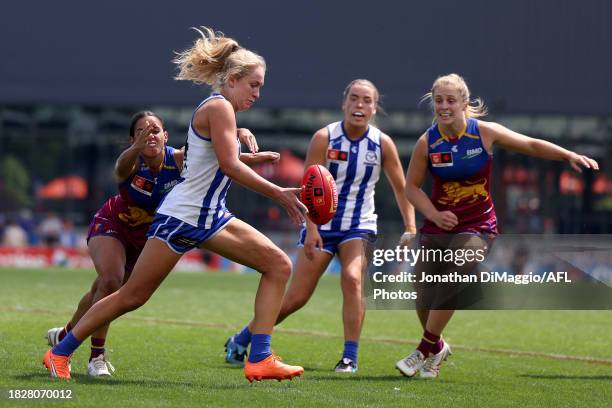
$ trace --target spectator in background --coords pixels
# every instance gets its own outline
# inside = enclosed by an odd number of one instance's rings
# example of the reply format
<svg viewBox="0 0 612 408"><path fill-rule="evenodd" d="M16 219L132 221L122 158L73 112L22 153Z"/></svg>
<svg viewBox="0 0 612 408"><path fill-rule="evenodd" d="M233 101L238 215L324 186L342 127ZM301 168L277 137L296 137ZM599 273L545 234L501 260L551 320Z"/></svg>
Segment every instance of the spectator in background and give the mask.
<svg viewBox="0 0 612 408"><path fill-rule="evenodd" d="M62 227L62 222L58 216L54 213L50 212L42 221L39 225L38 230L44 244L50 247L56 246L59 244L63 226Z"/></svg>
<svg viewBox="0 0 612 408"><path fill-rule="evenodd" d="M19 211L17 222L20 226L26 233L28 237L28 245L38 245L40 242L40 238L37 232L37 229L32 212L29 208L24 208Z"/></svg>
<svg viewBox="0 0 612 408"><path fill-rule="evenodd" d="M0 214L0 240L4 235L4 230L6 226L7 221L5 215L1 213Z"/></svg>
<svg viewBox="0 0 612 408"><path fill-rule="evenodd" d="M63 221L63 227L59 239L60 245L63 247L68 247L73 248L77 246L78 235L75 230L73 222L70 219L66 218Z"/></svg>
<svg viewBox="0 0 612 408"><path fill-rule="evenodd" d="M10 219L6 225L4 229L4 233L2 241L2 246L13 247L26 247L28 244L28 239L27 234L24 229L20 227L18 223L14 220Z"/></svg>

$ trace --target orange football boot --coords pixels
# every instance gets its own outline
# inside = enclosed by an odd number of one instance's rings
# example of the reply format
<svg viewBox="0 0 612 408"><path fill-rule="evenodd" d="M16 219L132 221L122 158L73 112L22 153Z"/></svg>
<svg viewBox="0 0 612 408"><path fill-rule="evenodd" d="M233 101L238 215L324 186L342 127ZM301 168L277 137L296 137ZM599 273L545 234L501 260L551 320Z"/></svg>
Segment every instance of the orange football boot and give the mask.
<svg viewBox="0 0 612 408"><path fill-rule="evenodd" d="M45 366L50 372L51 378L59 378L68 380L71 378L70 373L70 356L66 356L56 355L52 353L52 349L49 349L45 354L42 361Z"/></svg>
<svg viewBox="0 0 612 408"><path fill-rule="evenodd" d="M245 377L249 382L258 381L269 379L275 379L279 381L286 379L290 380L294 377L302 375L304 371L304 368L299 366L293 366L282 363L280 358L273 354L261 361L256 363L246 362L244 368Z"/></svg>

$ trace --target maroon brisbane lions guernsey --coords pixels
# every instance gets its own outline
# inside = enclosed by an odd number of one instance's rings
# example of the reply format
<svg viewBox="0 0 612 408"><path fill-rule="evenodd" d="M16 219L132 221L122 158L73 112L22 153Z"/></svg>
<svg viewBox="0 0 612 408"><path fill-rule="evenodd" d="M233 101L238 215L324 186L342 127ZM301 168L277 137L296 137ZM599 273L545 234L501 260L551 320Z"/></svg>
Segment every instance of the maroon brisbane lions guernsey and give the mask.
<svg viewBox="0 0 612 408"><path fill-rule="evenodd" d="M459 222L457 226L449 231L443 230L426 218L421 233L432 234L470 232L480 234L497 234L497 226L496 217L490 191L492 163L492 156L485 150L479 132L477 119L468 118L465 128L457 138L451 139L441 132L437 124L427 130L428 150L428 167L433 177L432 195L431 200L438 211L452 211L457 217Z"/></svg>
<svg viewBox="0 0 612 408"><path fill-rule="evenodd" d="M89 232L87 239L97 236L110 236L119 240L126 249L126 270L131 270L147 240L146 234L154 217L155 211L163 199L172 188L181 181L180 171L174 159L174 148L166 146L164 159L159 169L151 169L141 160L137 171L131 176L119 185L119 194L108 199L95 215L90 225Z"/></svg>

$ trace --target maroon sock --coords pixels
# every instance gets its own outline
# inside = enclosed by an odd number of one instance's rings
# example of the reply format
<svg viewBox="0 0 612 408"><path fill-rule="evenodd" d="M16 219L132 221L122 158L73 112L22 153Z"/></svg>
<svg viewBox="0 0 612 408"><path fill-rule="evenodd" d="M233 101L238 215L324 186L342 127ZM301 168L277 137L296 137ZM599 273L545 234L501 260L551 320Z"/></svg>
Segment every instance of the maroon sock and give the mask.
<svg viewBox="0 0 612 408"><path fill-rule="evenodd" d="M64 328L62 329L58 335L59 341L63 340L63 339L66 335L66 334L72 330L72 326L71 322L68 322Z"/></svg>
<svg viewBox="0 0 612 408"><path fill-rule="evenodd" d="M436 335L426 330L425 330L422 338L420 343L417 348L424 356L426 359L432 351L433 347L440 341L440 335Z"/></svg>
<svg viewBox="0 0 612 408"><path fill-rule="evenodd" d="M431 351L433 354L437 354L441 352L444 345L444 342L442 338L440 338L438 342L437 342L432 346Z"/></svg>
<svg viewBox="0 0 612 408"><path fill-rule="evenodd" d="M105 338L93 338L92 336L91 341L91 348L90 361L95 358L102 354L104 354L105 350L104 346L105 344Z"/></svg>

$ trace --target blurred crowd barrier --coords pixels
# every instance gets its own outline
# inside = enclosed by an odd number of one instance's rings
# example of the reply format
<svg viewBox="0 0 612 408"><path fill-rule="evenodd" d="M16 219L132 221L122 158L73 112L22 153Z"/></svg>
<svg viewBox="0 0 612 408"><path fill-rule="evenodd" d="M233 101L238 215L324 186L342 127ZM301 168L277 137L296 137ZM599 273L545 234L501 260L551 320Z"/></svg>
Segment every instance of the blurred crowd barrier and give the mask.
<svg viewBox="0 0 612 408"><path fill-rule="evenodd" d="M28 216L23 219L14 218L2 224L0 231L0 267L35 268L59 267L92 269L94 266L88 254L86 238L87 228L78 228L54 215L49 215L36 222ZM201 272L205 271L242 273L247 272L256 272L251 269L205 250L192 250L184 255L176 266L176 270L187 272ZM265 233L294 260L297 253L297 231L282 231ZM334 260L328 269L328 273L340 273L340 268L338 262Z"/></svg>

